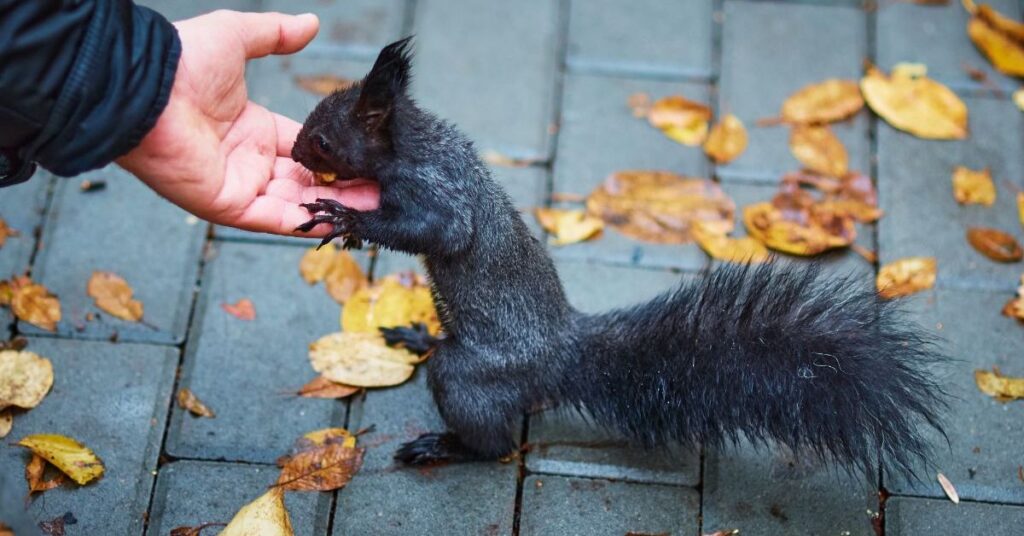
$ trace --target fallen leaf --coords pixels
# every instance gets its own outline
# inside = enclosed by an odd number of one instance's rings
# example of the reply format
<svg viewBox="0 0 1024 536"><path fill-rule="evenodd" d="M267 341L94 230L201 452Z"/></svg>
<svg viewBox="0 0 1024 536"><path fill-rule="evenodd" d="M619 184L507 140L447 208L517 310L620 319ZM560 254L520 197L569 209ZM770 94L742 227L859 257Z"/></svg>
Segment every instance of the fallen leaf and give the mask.
<svg viewBox="0 0 1024 536"><path fill-rule="evenodd" d="M143 305L140 301L133 299L133 289L123 278L111 272L95 271L88 282L87 287L87 294L94 299L96 306L100 309L122 320L133 322L139 321L143 316Z"/></svg>
<svg viewBox="0 0 1024 536"><path fill-rule="evenodd" d="M378 334L380 327L393 327L408 326L417 323L424 323L433 336L440 332L440 324L429 288L418 276L404 278L397 275L390 275L358 291L346 303L342 310L341 323L342 329L346 332Z"/></svg>
<svg viewBox="0 0 1024 536"><path fill-rule="evenodd" d="M856 81L836 79L829 79L822 82L809 85L800 89L785 100L781 109L781 116L783 121L794 124L809 124L828 123L844 119L855 114L863 107L864 101Z"/></svg>
<svg viewBox="0 0 1024 536"><path fill-rule="evenodd" d="M711 108L703 104L689 100L679 95L673 95L659 99L655 102L648 112L647 117L650 124L659 129L669 138L684 145L695 146L703 144L708 132L708 124L712 116Z"/></svg>
<svg viewBox="0 0 1024 536"><path fill-rule="evenodd" d="M102 463L91 450L75 440L65 436L56 434L33 434L22 439L16 444L30 449L62 471L78 484L83 485L103 475L104 467Z"/></svg>
<svg viewBox="0 0 1024 536"><path fill-rule="evenodd" d="M1024 24L1015 21L1004 16L988 5L984 4L975 7L973 2L964 5L972 15L967 26L967 32L972 41L985 55L997 70L1012 76L1024 76Z"/></svg>
<svg viewBox="0 0 1024 536"><path fill-rule="evenodd" d="M254 320L256 316L256 313L253 302L247 298L243 298L234 303L234 304L222 303L221 306L223 310L239 319L249 321Z"/></svg>
<svg viewBox="0 0 1024 536"><path fill-rule="evenodd" d="M651 100L649 95L642 92L638 92L630 95L627 99L627 104L631 111L634 117L643 118L647 116L651 108Z"/></svg>
<svg viewBox="0 0 1024 536"><path fill-rule="evenodd" d="M543 228L553 235L552 245L566 245L592 239L600 235L604 225L603 220L589 216L582 210L576 210L545 208L537 207L534 211L535 217Z"/></svg>
<svg viewBox="0 0 1024 536"><path fill-rule="evenodd" d="M359 391L358 387L351 386L333 382L322 376L317 376L297 391L300 396L312 398L338 399L347 397Z"/></svg>
<svg viewBox="0 0 1024 536"><path fill-rule="evenodd" d="M1024 378L1007 377L1002 375L998 368L994 367L991 372L983 370L975 370L974 374L977 386L981 392L993 397L998 401L1003 403L1024 398Z"/></svg>
<svg viewBox="0 0 1024 536"><path fill-rule="evenodd" d="M225 526L225 523L217 522L210 522L195 526L183 526L174 528L170 531L169 536L200 536L200 534L205 528L216 526Z"/></svg>
<svg viewBox="0 0 1024 536"><path fill-rule="evenodd" d="M1024 324L1024 274L1021 277L1020 285L1017 290L1017 296L1009 301L1004 307L1001 313L1011 318L1015 318Z"/></svg>
<svg viewBox="0 0 1024 536"><path fill-rule="evenodd" d="M698 245L712 258L728 262L746 264L767 262L771 256L768 250L762 243L751 237L734 238L721 234L706 231L702 225L694 225L693 234Z"/></svg>
<svg viewBox="0 0 1024 536"><path fill-rule="evenodd" d="M301 259L299 266L300 275L308 284L312 285L324 280L333 267L338 249L333 243L329 243L320 249L314 248L308 249Z"/></svg>
<svg viewBox="0 0 1024 536"><path fill-rule="evenodd" d="M2 522L0 522L0 536L15 536L12 529Z"/></svg>
<svg viewBox="0 0 1024 536"><path fill-rule="evenodd" d="M1024 258L1024 251L1013 236L999 230L991 228L972 227L967 230L967 240L974 249L991 259L998 262L1016 262Z"/></svg>
<svg viewBox="0 0 1024 536"><path fill-rule="evenodd" d="M543 159L514 158L493 150L485 150L481 156L482 160L489 165L506 167L519 168L526 167L543 162Z"/></svg>
<svg viewBox="0 0 1024 536"><path fill-rule="evenodd" d="M53 368L50 360L28 351L3 350L0 354L0 410L13 406L25 409L33 408L39 404L49 391L53 383Z"/></svg>
<svg viewBox="0 0 1024 536"><path fill-rule="evenodd" d="M60 301L50 293L43 285L33 283L25 277L25 284L12 284L11 307L12 311L17 318L48 331L55 331L56 325L61 319Z"/></svg>
<svg viewBox="0 0 1024 536"><path fill-rule="evenodd" d="M958 494L956 490L952 484L944 474L938 472L937 477L939 483L945 493L952 502L957 504L960 502Z"/></svg>
<svg viewBox="0 0 1024 536"><path fill-rule="evenodd" d="M181 388L178 392L176 397L179 407L186 410L195 416L213 418L215 417L215 413L197 398L191 390L187 388Z"/></svg>
<svg viewBox="0 0 1024 536"><path fill-rule="evenodd" d="M786 212L771 202L762 202L746 206L743 213L744 223L749 235L769 248L786 253L803 256L815 255L831 249L849 246L857 236L852 219L829 216L823 223L811 218L792 217L793 214L810 214L809 210Z"/></svg>
<svg viewBox="0 0 1024 536"><path fill-rule="evenodd" d="M404 349L388 347L380 334L347 332L330 334L319 339L310 345L309 355L312 367L326 378L332 381L358 387L383 387L401 384L411 377L415 369L414 365L421 361L418 356Z"/></svg>
<svg viewBox="0 0 1024 536"><path fill-rule="evenodd" d="M37 492L43 492L57 487L63 484L66 476L62 473L48 480L43 479L45 469L47 465L46 460L34 453L25 469L25 478L29 488L29 494Z"/></svg>
<svg viewBox="0 0 1024 536"><path fill-rule="evenodd" d="M70 512L66 512L66 513L50 520L38 522L39 529L47 536L64 536L66 527L68 525L73 525L78 523L77 518Z"/></svg>
<svg viewBox="0 0 1024 536"><path fill-rule="evenodd" d="M348 251L339 250L331 243L317 251L314 247L307 251L300 262L300 273L305 281L311 285L324 280L329 295L340 304L344 304L356 293L368 285L368 280L358 263Z"/></svg>
<svg viewBox="0 0 1024 536"><path fill-rule="evenodd" d="M288 454L278 458L276 462L279 467L285 467L292 457L301 453L317 449L326 445L335 444L341 444L353 448L356 444L356 437L345 428L337 427L331 427L317 430L306 433L295 441Z"/></svg>
<svg viewBox="0 0 1024 536"><path fill-rule="evenodd" d="M745 151L748 141L746 129L740 119L734 115L728 114L717 124L713 127L703 147L706 154L718 164L725 164L733 160Z"/></svg>
<svg viewBox="0 0 1024 536"><path fill-rule="evenodd" d="M0 217L0 248L5 244L8 237L16 237L21 236L19 232L9 227L5 220Z"/></svg>
<svg viewBox="0 0 1024 536"><path fill-rule="evenodd" d="M218 536L294 536L289 517L283 501L283 489L274 487L252 502L242 507L235 515L224 529Z"/></svg>
<svg viewBox="0 0 1024 536"><path fill-rule="evenodd" d="M1020 223L1024 226L1024 192L1019 192L1017 195L1017 203Z"/></svg>
<svg viewBox="0 0 1024 536"><path fill-rule="evenodd" d="M312 93L323 96L328 96L337 91L343 90L353 86L354 80L327 74L322 75L302 76L295 77L296 84L301 88Z"/></svg>
<svg viewBox="0 0 1024 536"><path fill-rule="evenodd" d="M869 223L877 221L882 215L882 211L877 207L877 193L871 180L868 176L856 172L852 172L833 183L836 187L832 190L822 190L825 194L824 199L816 203L815 212L822 214L829 213L841 218L851 218L862 223ZM800 182L814 175L798 174L791 174L783 178L785 182L791 176L799 177ZM822 177L818 177L818 189L823 184Z"/></svg>
<svg viewBox="0 0 1024 536"><path fill-rule="evenodd" d="M657 243L685 244L693 241L692 228L694 222L699 221L711 232L726 234L732 230L735 204L716 183L705 179L690 178L663 171L621 171L611 175L588 196L587 203L588 213L599 218L625 235L635 239Z"/></svg>
<svg viewBox="0 0 1024 536"><path fill-rule="evenodd" d="M10 432L13 426L13 413L11 409L7 409L3 410L0 410L0 438L6 437Z"/></svg>
<svg viewBox="0 0 1024 536"><path fill-rule="evenodd" d="M848 156L845 147L828 126L808 125L798 125L793 127L789 141L790 149L793 155L804 167L813 172L832 177L844 177L848 171Z"/></svg>
<svg viewBox="0 0 1024 536"><path fill-rule="evenodd" d="M997 196L996 189L989 168L984 168L978 172L962 166L955 166L952 176L953 194L957 202L961 204L979 204L987 206L993 205Z"/></svg>
<svg viewBox="0 0 1024 536"><path fill-rule="evenodd" d="M1024 111L1024 88L1016 90L1013 94L1013 100L1017 107L1022 111Z"/></svg>
<svg viewBox="0 0 1024 536"><path fill-rule="evenodd" d="M283 468L276 485L286 490L297 491L331 491L344 487L361 466L363 450L342 444L329 444L319 448L299 453L291 457Z"/></svg>
<svg viewBox="0 0 1024 536"><path fill-rule="evenodd" d="M890 77L873 66L869 66L867 75L861 80L861 89L865 99L871 108L891 125L896 128L926 139L964 139L967 135L968 109L961 99L947 87L925 76L915 77L904 71L894 70Z"/></svg>
<svg viewBox="0 0 1024 536"><path fill-rule="evenodd" d="M876 287L879 293L883 298L890 299L897 297L909 295L919 291L931 288L934 284L937 273L937 264L935 258L929 257L910 257L897 260L881 267L876 279Z"/></svg>
<svg viewBox="0 0 1024 536"><path fill-rule="evenodd" d="M739 536L741 530L737 529L727 529L723 530L719 530L712 533L705 534L702 536Z"/></svg>

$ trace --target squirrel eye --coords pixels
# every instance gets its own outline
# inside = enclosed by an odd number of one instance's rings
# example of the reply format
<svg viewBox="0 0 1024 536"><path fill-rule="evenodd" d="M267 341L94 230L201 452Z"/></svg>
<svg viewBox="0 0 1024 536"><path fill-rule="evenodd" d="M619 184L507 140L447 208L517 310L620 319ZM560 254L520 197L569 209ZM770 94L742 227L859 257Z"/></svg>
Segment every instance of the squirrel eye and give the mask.
<svg viewBox="0 0 1024 536"><path fill-rule="evenodd" d="M326 138L323 134L318 134L314 136L314 144L317 151L322 156L326 156L330 155L331 149L330 145Z"/></svg>

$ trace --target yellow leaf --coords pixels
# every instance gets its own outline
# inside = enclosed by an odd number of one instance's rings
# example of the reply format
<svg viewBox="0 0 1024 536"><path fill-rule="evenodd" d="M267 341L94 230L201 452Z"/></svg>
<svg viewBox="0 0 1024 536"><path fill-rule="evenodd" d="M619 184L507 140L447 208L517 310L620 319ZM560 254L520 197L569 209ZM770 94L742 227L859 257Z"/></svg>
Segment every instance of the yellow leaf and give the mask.
<svg viewBox="0 0 1024 536"><path fill-rule="evenodd" d="M104 472L104 466L92 451L75 440L65 436L56 434L34 434L21 439L17 444L30 449L35 453L55 466L77 483L83 485L101 476Z"/></svg>
<svg viewBox="0 0 1024 536"><path fill-rule="evenodd" d="M844 177L848 171L848 157L847 152L841 141L834 134L828 126L810 126L798 125L793 127L789 142L790 149L795 158L809 170L823 175L835 177Z"/></svg>
<svg viewBox="0 0 1024 536"><path fill-rule="evenodd" d="M346 444L331 443L297 453L286 460L276 485L286 490L303 491L331 491L344 487L361 467L363 450Z"/></svg>
<svg viewBox="0 0 1024 536"><path fill-rule="evenodd" d="M946 476L941 473L937 473L937 479L945 493L952 502L956 504L960 502L958 494L953 485Z"/></svg>
<svg viewBox="0 0 1024 536"><path fill-rule="evenodd" d="M623 171L612 174L587 197L587 213L600 218L625 235L635 239L657 243L683 244L691 242L693 222L700 221L711 232L726 234L732 230L735 204L716 183L705 179L690 178L663 171Z"/></svg>
<svg viewBox="0 0 1024 536"><path fill-rule="evenodd" d="M305 281L311 285L321 281L325 282L328 294L339 304L343 304L357 292L368 285L367 277L358 264L348 251L338 250L332 243L318 250L312 248L305 254L300 262L300 273Z"/></svg>
<svg viewBox="0 0 1024 536"><path fill-rule="evenodd" d="M747 146L748 138L746 130L739 118L729 113L717 124L713 127L709 136L703 147L706 154L717 163L725 164L733 160L743 153Z"/></svg>
<svg viewBox="0 0 1024 536"><path fill-rule="evenodd" d="M321 338L310 345L309 355L312 368L329 380L353 386L364 387L381 387L401 384L411 377L420 358L414 354L404 349L388 347L379 334L346 332L330 334Z"/></svg>
<svg viewBox="0 0 1024 536"><path fill-rule="evenodd" d="M1024 378L1007 377L1002 375L998 368L993 368L992 372L981 370L975 370L974 374L976 383L979 390L1001 402L1007 402L1024 398Z"/></svg>
<svg viewBox="0 0 1024 536"><path fill-rule="evenodd" d="M319 249L315 248L309 248L300 260L299 268L300 274L307 284L314 284L324 280L333 267L336 255L338 250L333 243L329 243Z"/></svg>
<svg viewBox="0 0 1024 536"><path fill-rule="evenodd" d="M354 81L349 79L327 74L322 75L304 76L299 76L295 77L295 81L298 86L307 91L318 95L325 96L331 95L332 93L346 89L352 86Z"/></svg>
<svg viewBox="0 0 1024 536"><path fill-rule="evenodd" d="M913 77L904 71L894 72L891 77L871 66L867 74L861 81L861 87L864 97L871 108L891 125L896 128L926 139L964 139L967 135L968 110L966 106L958 96L945 86L927 77Z"/></svg>
<svg viewBox="0 0 1024 536"><path fill-rule="evenodd" d="M848 80L834 79L829 79L822 82L805 86L785 100L782 106L781 113L783 121L795 124L827 123L844 119L857 113L865 104L856 82Z"/></svg>
<svg viewBox="0 0 1024 536"><path fill-rule="evenodd" d="M55 331L56 325L61 319L60 301L50 294L48 290L41 285L33 283L26 278L27 283L22 285L15 285L11 299L11 308L16 317L22 320L48 331Z"/></svg>
<svg viewBox="0 0 1024 536"><path fill-rule="evenodd" d="M178 392L176 397L179 407L188 411L194 415L203 417L214 418L216 414L196 397L190 389L186 388L181 388Z"/></svg>
<svg viewBox="0 0 1024 536"><path fill-rule="evenodd" d="M298 391L298 395L309 398L315 398L338 399L347 397L359 391L359 388L333 382L321 376L318 376L305 385Z"/></svg>
<svg viewBox="0 0 1024 536"><path fill-rule="evenodd" d="M21 235L17 230L12 229L7 225L6 221L0 218L0 248L5 244L8 237L16 237Z"/></svg>
<svg viewBox="0 0 1024 536"><path fill-rule="evenodd" d="M1013 94L1013 100L1017 107L1022 111L1024 111L1024 88L1016 90Z"/></svg>
<svg viewBox="0 0 1024 536"><path fill-rule="evenodd" d="M1017 203L1020 223L1024 226L1024 192L1019 192L1017 195Z"/></svg>
<svg viewBox="0 0 1024 536"><path fill-rule="evenodd" d="M834 218L831 226L827 227L812 219L802 222L788 219L784 213L769 202L751 204L743 209L744 223L749 235L769 248L786 253L803 256L815 255L830 249L849 246L857 235L851 218Z"/></svg>
<svg viewBox="0 0 1024 536"><path fill-rule="evenodd" d="M603 228L603 221L597 218L587 216L583 210L575 210L535 208L535 216L543 228L553 235L552 245L565 245L589 240L599 235Z"/></svg>
<svg viewBox="0 0 1024 536"><path fill-rule="evenodd" d="M1010 19L1002 15L985 3L978 7L970 6L968 10L973 16L968 23L967 30L968 34L974 43L986 56L997 70L1009 75L1018 76L1024 76L1024 24Z"/></svg>
<svg viewBox="0 0 1024 536"><path fill-rule="evenodd" d="M341 325L344 332L352 332L377 334L380 327L398 327L421 323L425 324L432 335L436 335L440 330L440 325L429 288L416 277L404 277L409 281L403 282L397 275L390 275L378 281L372 286L365 287L356 292L346 303L342 310Z"/></svg>
<svg viewBox="0 0 1024 536"><path fill-rule="evenodd" d="M283 489L274 487L252 502L242 507L218 536L294 536L289 517L283 501Z"/></svg>
<svg viewBox="0 0 1024 536"><path fill-rule="evenodd" d="M693 230L693 234L698 245L711 257L722 261L745 264L759 263L768 261L771 257L769 251L762 243L751 237L733 238L725 235L706 231L702 225L696 225Z"/></svg>
<svg viewBox="0 0 1024 536"><path fill-rule="evenodd" d="M5 350L0 352L0 410L13 406L28 409L37 406L49 391L53 383L53 370L51 361L32 352L24 351Z"/></svg>
<svg viewBox="0 0 1024 536"><path fill-rule="evenodd" d="M650 124L659 129L669 138L682 144L692 146L700 145L705 140L708 130L708 126L712 113L710 108L705 105L687 99L681 96L673 95L657 100L649 111L647 117Z"/></svg>
<svg viewBox="0 0 1024 536"><path fill-rule="evenodd" d="M13 415L11 409L0 410L0 438L6 437L10 432L12 428L13 424Z"/></svg>
<svg viewBox="0 0 1024 536"><path fill-rule="evenodd" d="M987 206L993 205L997 196L996 189L989 168L978 171L972 170L962 166L955 166L952 176L953 194L957 202L961 204L979 204Z"/></svg>
<svg viewBox="0 0 1024 536"><path fill-rule="evenodd" d="M898 260L881 267L876 279L876 287L879 293L884 298L889 299L908 295L933 287L937 273L937 264L935 258L929 257L910 257Z"/></svg>
<svg viewBox="0 0 1024 536"><path fill-rule="evenodd" d="M95 271L88 282L87 287L87 294L94 299L96 306L107 313L125 321L138 322L143 316L143 304L132 298L133 290L130 286L122 277L110 272Z"/></svg>

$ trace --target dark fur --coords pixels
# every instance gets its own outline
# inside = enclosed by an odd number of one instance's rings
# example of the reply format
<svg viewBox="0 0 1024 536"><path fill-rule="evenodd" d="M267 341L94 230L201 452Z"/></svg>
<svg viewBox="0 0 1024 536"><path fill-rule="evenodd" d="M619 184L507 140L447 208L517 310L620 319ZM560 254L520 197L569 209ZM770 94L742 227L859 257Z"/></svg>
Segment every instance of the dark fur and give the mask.
<svg viewBox="0 0 1024 536"><path fill-rule="evenodd" d="M446 335L427 364L430 386L449 432L426 435L402 447L396 457L409 463L501 457L516 449L515 424L532 407L559 405L576 409L648 446L676 442L716 445L746 436L757 442L771 440L853 468L868 469L880 463L905 473L930 450L917 429L922 422L938 428L937 415L944 405L941 391L923 370L939 358L930 343L889 303L856 281L821 279L816 268L726 266L643 305L596 316L583 315L568 304L555 269L544 247L534 239L506 194L492 179L471 145L454 127L419 109L405 93L409 67L407 40L386 48L362 84L327 97L308 118L296 145L294 157L311 169L337 171L341 178L373 177L381 183L381 207L364 213L322 204L312 207L346 234L404 252L424 255ZM324 136L326 151L314 148L316 136ZM366 114L366 102L386 115Z"/></svg>

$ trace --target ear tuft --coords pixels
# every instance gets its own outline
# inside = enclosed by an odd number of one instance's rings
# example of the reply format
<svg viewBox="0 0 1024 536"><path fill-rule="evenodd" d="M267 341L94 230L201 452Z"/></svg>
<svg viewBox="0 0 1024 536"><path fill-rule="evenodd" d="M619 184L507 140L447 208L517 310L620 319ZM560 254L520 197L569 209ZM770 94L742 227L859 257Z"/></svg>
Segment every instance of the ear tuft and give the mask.
<svg viewBox="0 0 1024 536"><path fill-rule="evenodd" d="M363 117L375 123L380 123L391 111L395 99L404 94L408 87L411 77L411 45L412 35L401 40L388 45L380 52L372 69L362 82L360 96L356 106L356 111Z"/></svg>

